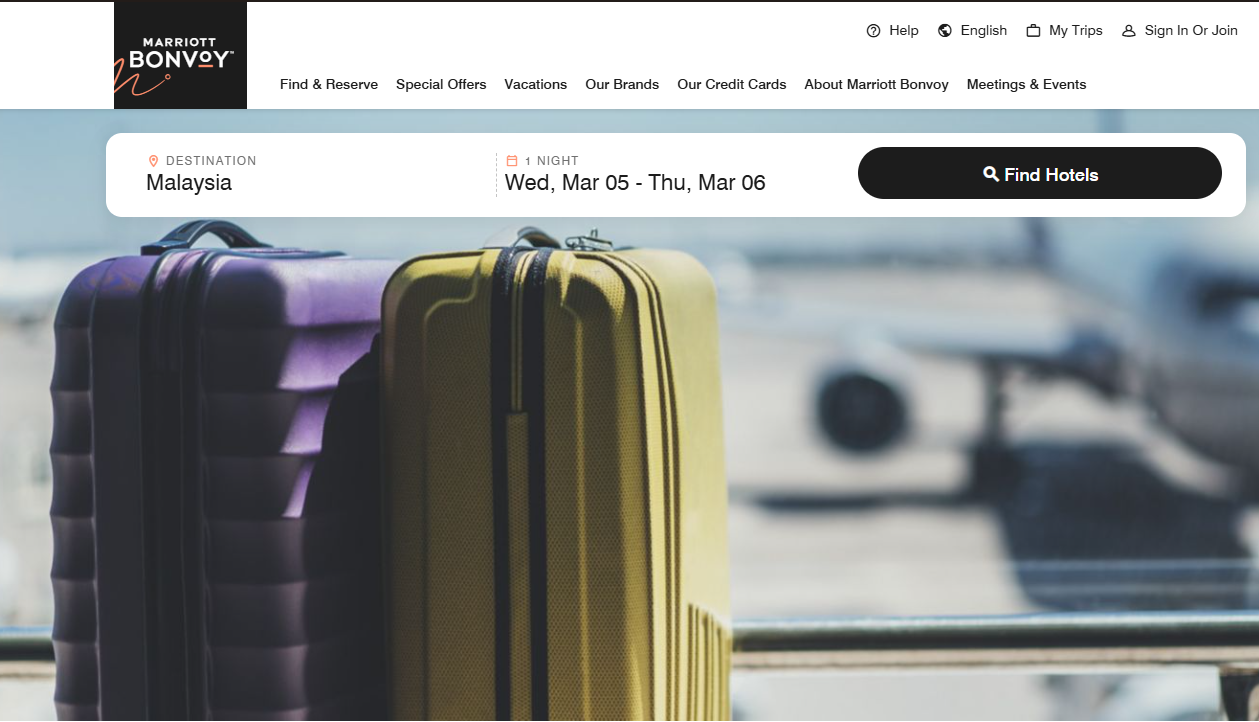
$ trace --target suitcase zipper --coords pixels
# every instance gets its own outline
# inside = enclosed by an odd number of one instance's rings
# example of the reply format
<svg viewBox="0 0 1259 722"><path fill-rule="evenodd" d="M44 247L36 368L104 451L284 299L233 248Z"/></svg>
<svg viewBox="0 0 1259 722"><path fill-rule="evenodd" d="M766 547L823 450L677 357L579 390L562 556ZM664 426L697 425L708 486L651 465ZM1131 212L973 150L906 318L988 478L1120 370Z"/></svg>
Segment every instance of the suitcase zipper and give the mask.
<svg viewBox="0 0 1259 722"><path fill-rule="evenodd" d="M510 248L500 251L491 279L491 377L494 552L495 664L495 716L500 719L512 719L512 573L508 423L514 415L527 414L527 523L529 587L528 596L531 718L549 719L546 539L543 306L547 263L552 250L525 250Z"/></svg>
<svg viewBox="0 0 1259 722"><path fill-rule="evenodd" d="M202 302L209 268L213 259L222 252L207 252L190 271L184 284L180 307L182 356L180 387L183 429L183 476L182 480L184 511L182 534L183 551L181 572L184 580L185 660L188 672L187 707L190 719L209 719L211 683L208 654L209 616L206 576L207 527L205 513L205 488L201 465L202 451L202 401L200 393Z"/></svg>
<svg viewBox="0 0 1259 722"><path fill-rule="evenodd" d="M511 356L511 401L509 411L513 413L524 412L523 387L523 361L522 350L524 342L523 337L524 291L528 270L535 257L533 252L520 253L513 273L512 288Z"/></svg>
<svg viewBox="0 0 1259 722"><path fill-rule="evenodd" d="M490 383L491 413L494 606L494 664L495 718L511 719L511 624L510 521L508 517L509 493L507 431L508 416L512 411L518 364L515 279L521 254L514 248L500 250L491 278L490 318L491 374Z"/></svg>
<svg viewBox="0 0 1259 722"><path fill-rule="evenodd" d="M186 491L183 487L184 465L181 413L184 402L183 341L180 331L182 311L186 306L188 280L204 262L205 251L168 252L156 265L145 303L145 341L148 347L145 373L141 374L142 422L142 446L147 449L143 479L146 519L146 584L149 603L148 622L153 637L147 641L151 680L149 716L155 718L189 716L188 698L190 682L188 661L187 620L184 542Z"/></svg>
<svg viewBox="0 0 1259 722"><path fill-rule="evenodd" d="M533 258L523 284L521 328L521 367L523 409L528 415L528 499L529 577L531 716L535 720L549 720L549 663L548 576L546 486L545 362L545 294L548 263L552 253L551 249L541 249Z"/></svg>
<svg viewBox="0 0 1259 722"><path fill-rule="evenodd" d="M156 510L148 548L158 557L153 563L154 628L158 630L152 653L159 683L153 691L151 717L207 718L208 712L204 578L204 520L199 468L200 406L196 388L199 375L199 295L204 287L205 274L215 251L168 251L159 262L159 271L172 266L149 311L151 325L150 372L143 377L142 390L148 412L146 441L151 451L151 473L146 475L146 494ZM158 455L174 455L159 461Z"/></svg>

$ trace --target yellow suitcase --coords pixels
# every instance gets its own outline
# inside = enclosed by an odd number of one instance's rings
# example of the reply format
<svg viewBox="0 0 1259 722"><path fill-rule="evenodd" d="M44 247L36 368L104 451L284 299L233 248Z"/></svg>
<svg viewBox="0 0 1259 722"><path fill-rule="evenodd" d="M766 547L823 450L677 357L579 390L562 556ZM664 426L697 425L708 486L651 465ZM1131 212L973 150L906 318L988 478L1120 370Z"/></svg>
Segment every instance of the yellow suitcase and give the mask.
<svg viewBox="0 0 1259 722"><path fill-rule="evenodd" d="M698 262L683 253L654 250L614 251L594 234L560 243L528 227L502 247L418 257L398 269L383 295L382 355L391 703L396 717L436 719L729 719L730 636L726 508L715 295L711 280Z"/></svg>

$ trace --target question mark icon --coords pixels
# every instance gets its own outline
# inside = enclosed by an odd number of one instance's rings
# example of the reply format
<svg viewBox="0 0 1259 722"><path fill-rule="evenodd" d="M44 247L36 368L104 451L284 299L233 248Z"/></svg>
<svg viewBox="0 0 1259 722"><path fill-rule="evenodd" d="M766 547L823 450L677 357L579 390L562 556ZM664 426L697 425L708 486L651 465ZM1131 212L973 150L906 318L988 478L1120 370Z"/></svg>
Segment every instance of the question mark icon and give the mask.
<svg viewBox="0 0 1259 722"><path fill-rule="evenodd" d="M867 28L867 33L871 38L878 37L880 33L880 26L877 24L870 24Z"/></svg>

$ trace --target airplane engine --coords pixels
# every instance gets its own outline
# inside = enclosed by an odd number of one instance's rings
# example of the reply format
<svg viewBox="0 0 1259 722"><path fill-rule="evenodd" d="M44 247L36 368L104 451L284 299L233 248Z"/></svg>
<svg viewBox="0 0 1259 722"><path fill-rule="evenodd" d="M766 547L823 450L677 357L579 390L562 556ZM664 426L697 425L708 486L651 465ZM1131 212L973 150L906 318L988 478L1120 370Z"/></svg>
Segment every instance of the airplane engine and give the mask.
<svg viewBox="0 0 1259 722"><path fill-rule="evenodd" d="M889 347L880 347L838 364L825 375L818 390L816 410L818 423L829 441L846 452L867 454L883 451L902 441L908 430L910 418L908 359L897 350Z"/></svg>

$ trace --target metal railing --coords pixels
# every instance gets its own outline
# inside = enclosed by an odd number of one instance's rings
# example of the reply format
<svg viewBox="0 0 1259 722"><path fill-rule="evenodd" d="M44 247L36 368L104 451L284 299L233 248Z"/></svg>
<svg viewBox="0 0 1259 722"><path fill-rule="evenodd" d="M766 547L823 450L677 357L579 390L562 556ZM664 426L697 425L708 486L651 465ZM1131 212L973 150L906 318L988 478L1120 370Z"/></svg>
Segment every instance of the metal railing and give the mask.
<svg viewBox="0 0 1259 722"><path fill-rule="evenodd" d="M821 620L739 621L734 626L734 667L743 669L788 668L887 670L906 668L995 666L1012 667L1094 666L1123 667L1184 664L1207 665L1259 663L1259 612L1132 613L1061 613L960 617L858 617Z"/></svg>
<svg viewBox="0 0 1259 722"><path fill-rule="evenodd" d="M50 662L54 660L50 627L0 627L0 662Z"/></svg>
<svg viewBox="0 0 1259 722"><path fill-rule="evenodd" d="M1054 668L1145 668L1170 665L1212 665L1220 670L1223 707L1230 719L1254 719L1259 706L1259 612L1075 613L950 617L851 617L816 620L743 620L734 622L734 669L741 670L825 669L855 671L886 671L988 667L1039 669ZM0 628L0 662L52 662L54 653L48 627L34 628Z"/></svg>
<svg viewBox="0 0 1259 722"><path fill-rule="evenodd" d="M739 669L822 669L864 671L901 671L927 668L948 669L982 667L1040 669L1065 668L1143 668L1172 665L1211 665L1219 669L1222 710L1229 720L1259 720L1259 612L1221 612L1113 613L1057 613L999 616L944 617L867 617L820 620L740 621L734 624L734 668Z"/></svg>

